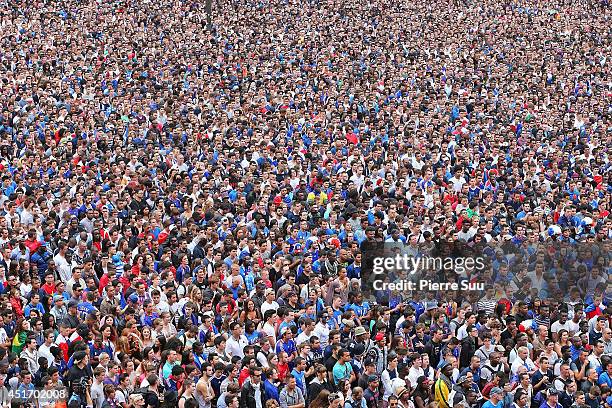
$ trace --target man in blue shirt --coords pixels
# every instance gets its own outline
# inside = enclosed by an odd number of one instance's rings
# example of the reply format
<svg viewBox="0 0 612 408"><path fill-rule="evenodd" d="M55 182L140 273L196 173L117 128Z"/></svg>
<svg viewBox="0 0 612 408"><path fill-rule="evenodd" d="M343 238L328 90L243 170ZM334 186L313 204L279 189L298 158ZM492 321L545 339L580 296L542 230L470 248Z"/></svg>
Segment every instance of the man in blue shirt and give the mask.
<svg viewBox="0 0 612 408"><path fill-rule="evenodd" d="M290 327L286 327L281 330L281 338L276 342L275 352L278 354L283 351L287 353L289 363L291 363L293 359L297 356L297 349L295 343L292 339L293 334Z"/></svg>
<svg viewBox="0 0 612 408"><path fill-rule="evenodd" d="M24 316L29 317L30 315L31 310L37 310L41 315L41 316L46 313L44 308L43 306L40 302L40 294L38 293L33 293L30 302L24 309Z"/></svg>
<svg viewBox="0 0 612 408"><path fill-rule="evenodd" d="M484 404L482 408L502 408L503 406L503 391L501 388L497 387L493 387L490 392L490 399Z"/></svg>
<svg viewBox="0 0 612 408"><path fill-rule="evenodd" d="M363 296L361 293L357 293L354 298L354 303L350 304L348 307L349 310L353 310L360 320L365 318L367 320L369 313L370 307L368 302L363 302Z"/></svg>
<svg viewBox="0 0 612 408"><path fill-rule="evenodd" d="M90 313L94 313L98 310L93 306L92 302L95 301L95 294L89 291L86 295L86 301L79 303L77 307L77 311L80 319L85 321Z"/></svg>
<svg viewBox="0 0 612 408"><path fill-rule="evenodd" d="M297 357L295 360L295 368L291 371L291 375L296 379L296 384L302 391L305 399L307 391L306 384L305 372L307 364L305 359L301 357Z"/></svg>
<svg viewBox="0 0 612 408"><path fill-rule="evenodd" d="M551 388L546 392L547 398L546 396L546 401L540 405L540 408L563 408L561 404L560 405L558 401L559 399L559 393L555 388ZM485 406L482 407L485 408Z"/></svg>
<svg viewBox="0 0 612 408"><path fill-rule="evenodd" d="M24 370L19 373L20 378L20 382L16 391L15 396L16 398L29 399L33 396L34 389L34 385L32 381L33 378L31 373L27 370Z"/></svg>
<svg viewBox="0 0 612 408"><path fill-rule="evenodd" d="M153 323L155 319L159 318L159 314L154 311L154 306L152 300L146 299L143 305L144 307L144 312L141 318L141 323L145 326L153 327Z"/></svg>
<svg viewBox="0 0 612 408"><path fill-rule="evenodd" d="M601 385L606 384L609 388L612 387L612 361L607 363L606 367L606 371L599 375L598 383L601 387Z"/></svg>
<svg viewBox="0 0 612 408"><path fill-rule="evenodd" d="M337 386L340 380L346 380L350 383L354 382L355 376L352 367L350 363L351 357L349 351L345 349L341 349L338 353L338 360L335 364L332 371L334 384Z"/></svg>

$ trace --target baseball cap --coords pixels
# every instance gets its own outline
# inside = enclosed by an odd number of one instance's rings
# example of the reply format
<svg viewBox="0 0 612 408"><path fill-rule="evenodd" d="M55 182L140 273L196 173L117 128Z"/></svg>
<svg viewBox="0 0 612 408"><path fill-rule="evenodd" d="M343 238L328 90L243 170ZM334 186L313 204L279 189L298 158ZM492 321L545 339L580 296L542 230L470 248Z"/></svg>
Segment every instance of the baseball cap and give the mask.
<svg viewBox="0 0 612 408"><path fill-rule="evenodd" d="M500 394L504 392L503 391L501 388L497 387L493 387L490 392L490 395L496 394Z"/></svg>
<svg viewBox="0 0 612 408"><path fill-rule="evenodd" d="M368 383L371 383L379 380L378 376L376 375L371 375L369 376L368 377Z"/></svg>
<svg viewBox="0 0 612 408"><path fill-rule="evenodd" d="M385 337L384 334L379 332L380 333L377 333L375 337L375 341L382 341L384 338Z"/></svg>
<svg viewBox="0 0 612 408"><path fill-rule="evenodd" d="M352 328L355 327L355 324L353 320L349 319L342 319L342 324L344 325Z"/></svg>
<svg viewBox="0 0 612 408"><path fill-rule="evenodd" d="M442 371L446 368L452 364L448 363L450 362L444 361L440 366L439 368L441 372Z"/></svg>
<svg viewBox="0 0 612 408"><path fill-rule="evenodd" d="M68 302L68 308L75 307L77 307L78 306L78 302L76 300L72 299Z"/></svg>

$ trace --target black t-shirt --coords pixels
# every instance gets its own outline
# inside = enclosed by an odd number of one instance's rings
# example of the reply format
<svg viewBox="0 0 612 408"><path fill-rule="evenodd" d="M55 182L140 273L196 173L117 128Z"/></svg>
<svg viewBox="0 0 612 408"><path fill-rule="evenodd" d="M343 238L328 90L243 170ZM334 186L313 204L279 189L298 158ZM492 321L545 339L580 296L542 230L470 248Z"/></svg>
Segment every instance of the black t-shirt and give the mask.
<svg viewBox="0 0 612 408"><path fill-rule="evenodd" d="M441 355L441 351L443 346L442 342L437 343L431 340L425 345L425 351L429 356L430 366L437 367L440 361Z"/></svg>
<svg viewBox="0 0 612 408"><path fill-rule="evenodd" d="M325 366L328 372L332 372L333 370L334 365L336 364L338 360L334 357L332 356L328 358L325 363Z"/></svg>
<svg viewBox="0 0 612 408"><path fill-rule="evenodd" d="M600 406L600 397L595 397L594 399L590 398L589 394L587 393L585 400L586 404L587 405L591 408L599 408Z"/></svg>
<svg viewBox="0 0 612 408"><path fill-rule="evenodd" d="M145 407L151 406L151 407L155 408L159 408L160 404L159 398L158 397L155 392L151 391L147 391L147 392L143 394L144 399L145 403Z"/></svg>
<svg viewBox="0 0 612 408"><path fill-rule="evenodd" d="M88 365L83 368L82 369L75 364L70 369L65 379L68 383L68 386L71 387L74 382L78 381L82 378L85 377L93 380L93 372L90 365Z"/></svg>
<svg viewBox="0 0 612 408"><path fill-rule="evenodd" d="M358 386L365 390L368 386L369 384L368 379L369 375L362 373L359 377L358 382Z"/></svg>
<svg viewBox="0 0 612 408"><path fill-rule="evenodd" d="M548 378L548 382L552 384L553 374L552 370L547 370L546 373L542 373L539 369L533 375L531 381L532 379L532 384L535 385L539 383L542 379L545 374Z"/></svg>

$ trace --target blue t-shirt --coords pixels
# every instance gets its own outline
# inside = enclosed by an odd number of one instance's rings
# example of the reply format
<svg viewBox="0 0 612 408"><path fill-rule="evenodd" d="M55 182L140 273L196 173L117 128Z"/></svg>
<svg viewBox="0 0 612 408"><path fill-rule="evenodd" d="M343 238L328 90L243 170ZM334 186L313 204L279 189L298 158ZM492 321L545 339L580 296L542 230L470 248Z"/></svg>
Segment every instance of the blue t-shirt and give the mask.
<svg viewBox="0 0 612 408"><path fill-rule="evenodd" d="M344 379L346 380L350 379L351 374L353 371L351 364L347 363L346 362L343 366L337 362L334 366L333 369L333 375L334 385L338 385L339 381Z"/></svg>
<svg viewBox="0 0 612 408"><path fill-rule="evenodd" d="M356 304L356 303L351 304L348 308L349 310L353 310L358 317L362 317L366 315L369 311L370 307L368 302L362 302L361 306Z"/></svg>
<svg viewBox="0 0 612 408"><path fill-rule="evenodd" d="M77 305L77 312L80 318L84 321L90 313L95 313L97 310L91 303L87 302L83 302Z"/></svg>
<svg viewBox="0 0 612 408"><path fill-rule="evenodd" d="M277 354L283 351L287 353L287 355L290 355L297 351L297 349L295 343L292 339L288 340L286 343L281 340L283 339L279 340L278 340L276 344L275 351Z"/></svg>
<svg viewBox="0 0 612 408"><path fill-rule="evenodd" d="M299 373L296 369L292 369L291 375L296 379L296 384L302 391L303 395L306 395L306 384L305 373L304 371L300 372Z"/></svg>
<svg viewBox="0 0 612 408"><path fill-rule="evenodd" d="M502 408L503 406L503 401L499 401L497 404L493 404L491 401L487 401L483 406L482 408Z"/></svg>
<svg viewBox="0 0 612 408"><path fill-rule="evenodd" d="M608 387L612 387L612 378L608 374L606 371L599 376L598 383L600 385L606 384Z"/></svg>

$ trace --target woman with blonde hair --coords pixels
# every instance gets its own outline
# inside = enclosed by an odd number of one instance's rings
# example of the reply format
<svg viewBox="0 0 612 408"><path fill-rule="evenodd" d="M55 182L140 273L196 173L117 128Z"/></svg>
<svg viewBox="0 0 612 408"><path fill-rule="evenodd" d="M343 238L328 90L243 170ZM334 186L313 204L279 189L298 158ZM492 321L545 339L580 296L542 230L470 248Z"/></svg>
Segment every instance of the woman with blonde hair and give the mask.
<svg viewBox="0 0 612 408"><path fill-rule="evenodd" d="M193 313L196 314L200 312L202 301L203 303L203 296L202 291L198 286L192 285L188 287L188 297L191 301L193 303L194 307Z"/></svg>
<svg viewBox="0 0 612 408"><path fill-rule="evenodd" d="M146 347L153 347L154 343L155 343L155 339L153 335L151 327L147 326L142 327L141 340L142 350Z"/></svg>
<svg viewBox="0 0 612 408"><path fill-rule="evenodd" d="M172 315L168 312L163 312L161 315L162 323L161 330L160 334L164 336L167 340L168 339L176 335L178 332L176 328L172 322Z"/></svg>

